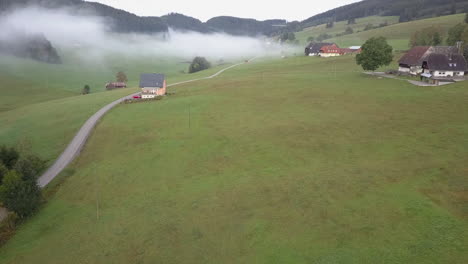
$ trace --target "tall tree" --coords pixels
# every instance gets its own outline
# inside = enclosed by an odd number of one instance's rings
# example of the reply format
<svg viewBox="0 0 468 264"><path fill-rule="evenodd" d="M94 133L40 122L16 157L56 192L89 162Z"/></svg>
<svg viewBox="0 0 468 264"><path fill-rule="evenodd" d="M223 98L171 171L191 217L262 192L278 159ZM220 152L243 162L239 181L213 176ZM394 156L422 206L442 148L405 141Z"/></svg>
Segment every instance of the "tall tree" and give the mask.
<svg viewBox="0 0 468 264"><path fill-rule="evenodd" d="M466 27L468 27L468 25L462 24L460 23L449 29L448 33L447 44L452 46L456 45L457 42L461 40L461 37Z"/></svg>
<svg viewBox="0 0 468 264"><path fill-rule="evenodd" d="M432 27L425 28L419 31L414 32L410 39L410 45L411 47L420 46L436 46L441 44L442 42L442 31L441 29L437 27L431 26Z"/></svg>
<svg viewBox="0 0 468 264"><path fill-rule="evenodd" d="M361 65L364 70L369 71L376 71L379 67L388 65L392 62L393 58L393 48L389 45L384 37L373 37L365 42L362 48L361 53L356 56L356 61L358 65Z"/></svg>
<svg viewBox="0 0 468 264"><path fill-rule="evenodd" d="M124 83L128 82L128 79L125 73L121 71L120 71L116 74L116 78L117 82L124 82Z"/></svg>
<svg viewBox="0 0 468 264"><path fill-rule="evenodd" d="M351 18L349 19L348 20L347 25L357 24L356 23L356 19L355 18Z"/></svg>
<svg viewBox="0 0 468 264"><path fill-rule="evenodd" d="M451 14L455 14L457 13L457 9L455 0L452 0L452 2L450 12Z"/></svg>

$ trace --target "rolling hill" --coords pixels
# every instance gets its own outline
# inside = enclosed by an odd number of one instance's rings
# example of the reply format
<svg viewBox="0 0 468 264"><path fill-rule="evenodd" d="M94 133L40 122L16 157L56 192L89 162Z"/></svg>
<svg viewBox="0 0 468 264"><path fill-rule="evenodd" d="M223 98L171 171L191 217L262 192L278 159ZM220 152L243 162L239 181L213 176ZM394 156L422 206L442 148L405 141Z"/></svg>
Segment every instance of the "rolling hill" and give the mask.
<svg viewBox="0 0 468 264"><path fill-rule="evenodd" d="M396 17L371 17L356 20L357 24L353 25L349 25L355 30L355 33L338 37L334 33L343 31L347 27L346 22L341 22L335 23L335 28L329 30L323 25L308 28L303 31L297 33L298 38L305 44L308 37L312 36L316 37L322 33L327 32L334 37L325 40L331 42L336 42L339 46L344 47L352 46L356 45L360 46L368 39L372 37L382 36L386 37L389 43L397 50L408 50L410 37L414 32L431 26L435 26L441 28L445 33L444 38L445 40L448 29L463 21L464 17L464 14L458 14L456 15L452 15L400 23L396 23ZM366 31L362 31L362 27L367 23L371 23L375 25L384 21L388 21L390 25L384 27L373 29Z"/></svg>
<svg viewBox="0 0 468 264"><path fill-rule="evenodd" d="M40 212L28 221L0 251L1 263L214 263L461 263L468 258L468 227L466 207L466 165L468 154L468 116L460 114L468 111L468 89L462 82L449 87L415 87L404 81L375 78L361 74L351 55L327 60L300 56L281 60L268 60L250 63L226 73L219 78L170 89L175 94L155 103L122 105L111 111L99 124L82 154L55 184L54 194Z"/></svg>

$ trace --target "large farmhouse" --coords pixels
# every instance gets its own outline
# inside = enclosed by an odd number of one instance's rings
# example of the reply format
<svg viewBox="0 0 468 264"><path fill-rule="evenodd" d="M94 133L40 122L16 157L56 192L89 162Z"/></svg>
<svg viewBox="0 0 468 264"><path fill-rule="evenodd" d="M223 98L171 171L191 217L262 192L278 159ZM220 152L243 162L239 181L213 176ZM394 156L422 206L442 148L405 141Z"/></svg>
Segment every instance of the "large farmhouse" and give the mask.
<svg viewBox="0 0 468 264"><path fill-rule="evenodd" d="M434 54L439 54L447 56L458 53L458 49L456 47L446 46L418 46L413 48L404 55L399 61L399 72L403 73L407 73L413 75L417 75L422 73L423 71L422 65L425 60L429 55Z"/></svg>
<svg viewBox="0 0 468 264"><path fill-rule="evenodd" d="M166 94L166 84L165 75L161 74L149 73L145 73L140 75L140 87L142 91L141 95L143 100L144 99L149 99L154 98L158 96L162 96Z"/></svg>
<svg viewBox="0 0 468 264"><path fill-rule="evenodd" d="M322 47L335 45L337 44L331 43L315 43L311 42L305 49L305 55L308 56L319 56L321 51Z"/></svg>
<svg viewBox="0 0 468 264"><path fill-rule="evenodd" d="M348 48L340 48L337 44L333 43L310 43L305 49L305 55L308 56L330 57L334 57L343 55L348 54L353 54L358 53L362 50L360 46L355 46Z"/></svg>
<svg viewBox="0 0 468 264"><path fill-rule="evenodd" d="M458 53L458 49L456 47L444 46L430 46L426 47L414 47L403 56L399 61L399 72L401 73L413 75L420 75L422 80L424 80L432 84L439 84L439 82L451 82L465 79L465 73L468 69L466 59Z"/></svg>
<svg viewBox="0 0 468 264"><path fill-rule="evenodd" d="M422 78L427 79L429 83L437 84L441 81L445 81L460 80L464 79L465 73L468 69L466 60L462 55L458 54L447 55L441 54L430 54L423 62L422 67L424 72L421 74Z"/></svg>

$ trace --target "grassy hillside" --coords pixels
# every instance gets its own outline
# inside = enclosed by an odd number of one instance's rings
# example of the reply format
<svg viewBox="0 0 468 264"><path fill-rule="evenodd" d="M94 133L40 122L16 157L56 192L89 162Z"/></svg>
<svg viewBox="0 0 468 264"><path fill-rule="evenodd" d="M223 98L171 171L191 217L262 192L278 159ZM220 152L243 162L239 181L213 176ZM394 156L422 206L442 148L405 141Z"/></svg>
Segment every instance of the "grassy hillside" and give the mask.
<svg viewBox="0 0 468 264"><path fill-rule="evenodd" d="M81 126L92 114L105 105L124 96L137 91L140 72L162 72L167 74L169 84L181 81L208 76L229 65L217 66L209 70L193 74L181 74L181 70L186 68L188 64L176 59L147 59L144 64L140 60L127 61L117 64L113 69L97 66L91 67L81 64L48 65L4 56L0 64L2 71L0 75L0 81L3 80L0 91L3 95L0 100L0 144L14 145L24 142L31 146L33 152L48 160L53 161L63 150ZM104 84L106 80L115 78L113 74L122 68L128 75L130 88L126 89L104 92ZM85 96L78 95L85 83L90 84L93 93Z"/></svg>
<svg viewBox="0 0 468 264"><path fill-rule="evenodd" d="M138 86L139 74L143 72L160 72L165 73L170 77L180 77L182 70L187 71L189 64L181 59L173 58L158 58L154 57L142 58L129 58L118 56L111 58L102 58L95 61L83 62L67 51L64 55L64 64L58 65L53 65L41 63L26 59L20 59L10 56L0 55L0 91L4 96L0 97L0 111L10 110L19 107L35 103L77 95L81 93L81 91L85 84L90 85L92 93L105 91L105 84L110 81L115 81L115 76L118 71L124 71L127 75L129 79L129 86L134 87Z"/></svg>
<svg viewBox="0 0 468 264"><path fill-rule="evenodd" d="M356 19L356 24L347 25L347 21L341 21L335 23L333 28L326 28L326 24L316 26L307 28L300 32L296 33L296 37L300 42L302 44L308 43L307 38L312 37L317 38L321 34L325 33L334 36L341 33L345 32L346 28L351 27L355 32L362 31L368 24L372 24L373 26L377 26L382 23L394 24L398 22L398 17L394 16L388 16L384 17L378 16L373 16L369 17Z"/></svg>
<svg viewBox="0 0 468 264"><path fill-rule="evenodd" d="M437 26L443 29L446 34L450 27L462 22L464 18L464 14L460 14L454 15L407 22L408 23L400 23L385 27L361 32L357 32L353 34L340 37L335 37L326 41L335 42L342 47L346 47L356 45L361 45L369 38L377 36L382 36L386 37L391 45L398 50L407 50L409 47L409 41L410 37L415 31L432 26ZM310 35L304 31L297 34L304 40ZM318 27L323 29L326 26L324 25ZM311 34L316 34L315 31L311 31Z"/></svg>
<svg viewBox="0 0 468 264"><path fill-rule="evenodd" d="M319 58L297 57L284 60L256 62L227 72L219 78L170 89L175 94L157 102L118 106L98 126L81 156L68 171L66 179L43 209L20 229L15 237L0 250L0 263L353 263L463 263L468 257L468 213L466 209L468 148L468 115L459 114L468 112L468 90L465 83L442 87L415 87L406 82L364 76L354 64L352 56L323 60Z"/></svg>

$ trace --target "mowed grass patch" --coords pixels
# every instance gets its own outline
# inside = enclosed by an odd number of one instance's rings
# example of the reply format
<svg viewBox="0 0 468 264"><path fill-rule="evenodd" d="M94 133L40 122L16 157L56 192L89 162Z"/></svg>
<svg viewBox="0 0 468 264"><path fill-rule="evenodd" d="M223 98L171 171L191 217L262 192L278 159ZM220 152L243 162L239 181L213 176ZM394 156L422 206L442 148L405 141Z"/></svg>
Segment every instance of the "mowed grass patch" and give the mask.
<svg viewBox="0 0 468 264"><path fill-rule="evenodd" d="M71 166L75 173L64 182L55 195L39 213L21 228L17 234L0 252L1 263L341 263L462 263L467 258L468 230L466 205L468 134L467 106L468 92L464 84L441 87L416 87L402 81L375 78L361 74L350 56L322 61L318 58L298 57L284 60L262 61L247 64L227 72L219 78L171 88L176 94L157 102L120 106L110 112L98 126L79 159ZM338 76L328 73L336 69Z"/></svg>
<svg viewBox="0 0 468 264"><path fill-rule="evenodd" d="M307 43L307 38L312 37L316 38L321 34L325 33L334 36L338 34L344 33L348 27L352 28L354 32L363 31L366 26L370 24L376 27L383 23L387 23L389 25L393 24L398 23L398 16L371 16L369 17L361 18L357 19L355 24L348 25L347 22L349 21L343 21L335 22L333 28L326 28L326 24L324 24L307 28L300 32L296 33L296 37L301 43Z"/></svg>
<svg viewBox="0 0 468 264"><path fill-rule="evenodd" d="M102 92L98 92L87 95L80 95L62 90L51 90L44 87L36 87L32 84L27 83L15 79L5 91L6 95L0 106L5 107L4 111L0 111L0 144L12 145L25 144L31 147L31 151L52 162L62 152L86 120L102 107L109 103L132 93L138 92L138 85L131 88ZM207 77L232 64L227 64L214 67L208 70L192 74L174 74L169 68L167 80L169 85L177 82ZM148 66L145 72L151 72L152 68ZM37 92L37 97L28 95ZM52 98L64 96L67 98ZM11 105L12 109L8 109Z"/></svg>
<svg viewBox="0 0 468 264"><path fill-rule="evenodd" d="M337 43L341 47L360 46L364 44L369 38L382 36L386 37L389 43L396 50L408 50L410 37L413 33L422 29L433 26L439 28L444 32L443 37L445 39L449 29L459 23L463 23L464 14L451 15L413 21L402 23L397 23L398 17L369 17L356 20L357 24L349 26L355 30L353 34L336 37L336 33L343 33L347 26L345 21L335 23L335 27L330 29L326 29L325 25L321 25L309 28L295 34L302 43L307 43L306 41L309 36L316 37L322 33L330 34L334 37L324 41ZM387 20L389 26L363 31L364 27L369 23L377 26Z"/></svg>
<svg viewBox="0 0 468 264"><path fill-rule="evenodd" d="M464 14L459 14L455 15L445 16L395 24L385 27L357 33L340 37L336 37L329 40L343 46L361 45L371 37L375 37L384 36L393 47L396 50L407 50L410 48L409 43L411 35L420 30L433 26L441 29L443 33L443 39L445 40L449 29L459 23L462 23L464 18Z"/></svg>
<svg viewBox="0 0 468 264"><path fill-rule="evenodd" d="M106 91L105 86L107 82L116 81L116 72L123 71L128 77L127 87L138 87L140 73L162 73L166 75L169 83L193 79L192 74L187 73L190 62L185 59L173 57L159 57L150 54L145 57L132 57L121 54L115 54L100 58L83 58L71 51L64 50L60 52L63 57L63 64L49 64L38 62L28 59L23 59L0 54L0 91L2 95L0 99L0 112L10 110L37 103L79 95L85 85L90 85L92 94ZM214 62L214 70L219 69L219 65ZM207 73L201 73L197 75L207 76ZM226 62L224 66L230 63Z"/></svg>

